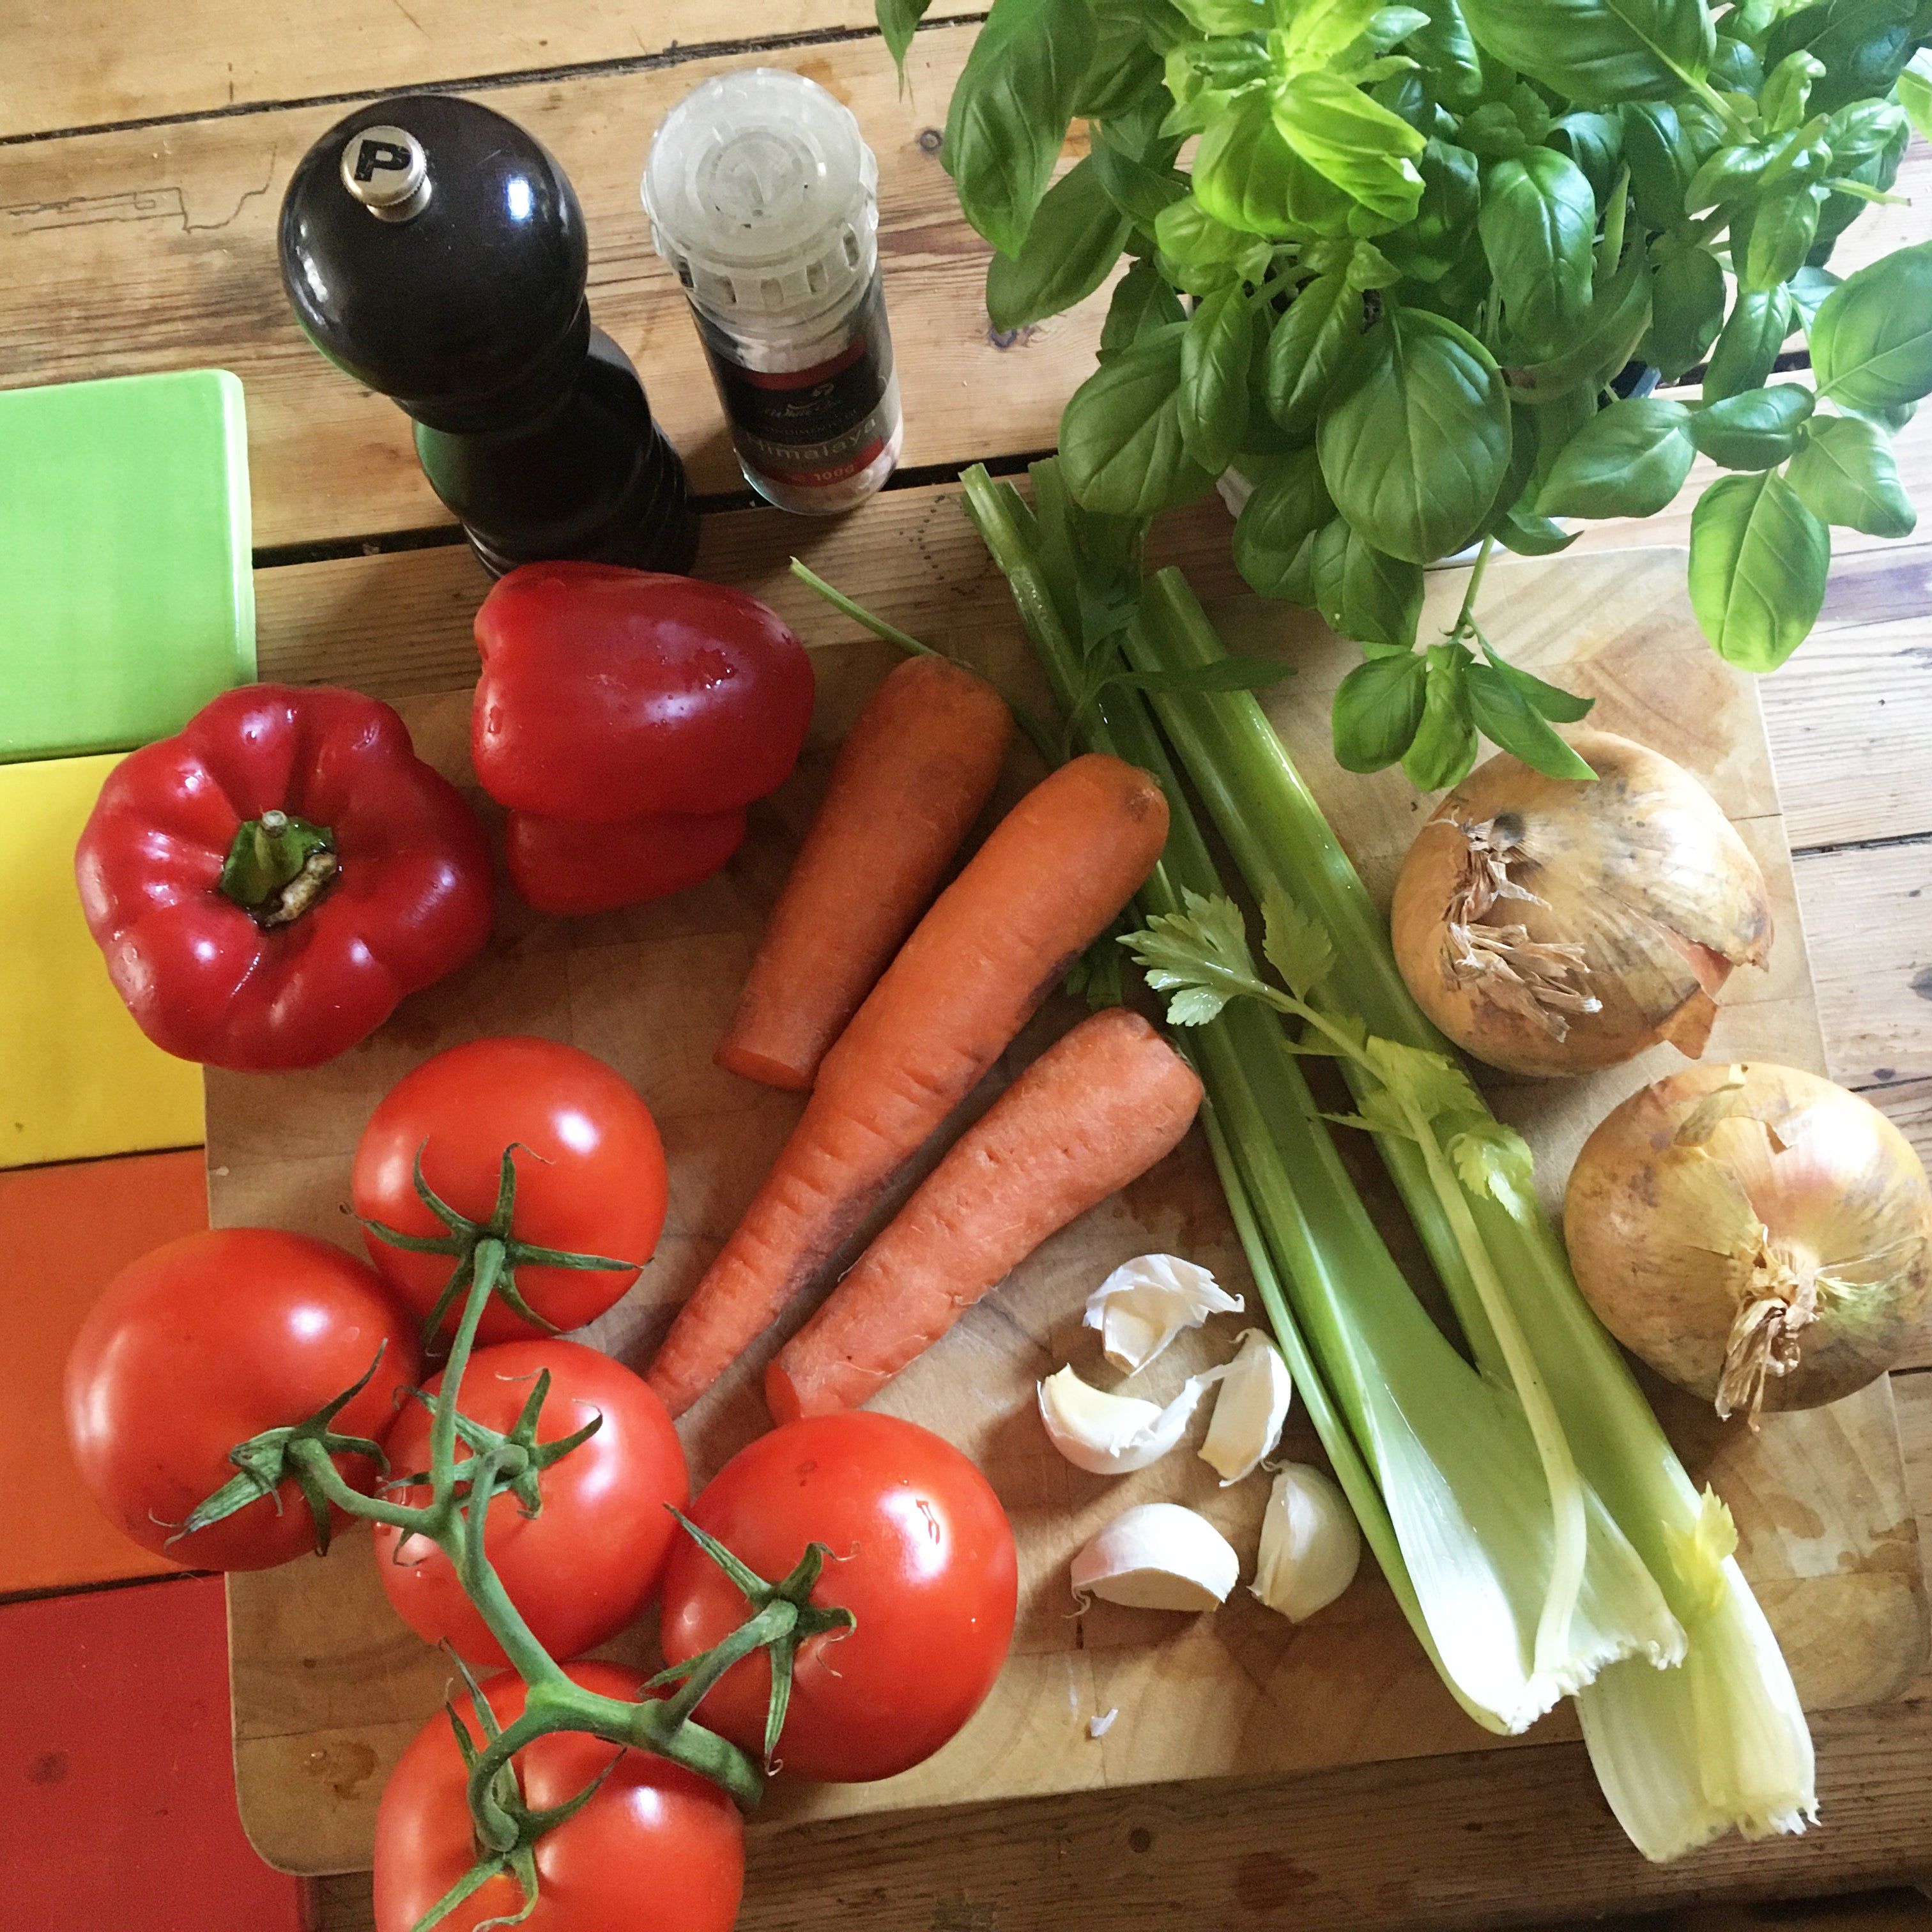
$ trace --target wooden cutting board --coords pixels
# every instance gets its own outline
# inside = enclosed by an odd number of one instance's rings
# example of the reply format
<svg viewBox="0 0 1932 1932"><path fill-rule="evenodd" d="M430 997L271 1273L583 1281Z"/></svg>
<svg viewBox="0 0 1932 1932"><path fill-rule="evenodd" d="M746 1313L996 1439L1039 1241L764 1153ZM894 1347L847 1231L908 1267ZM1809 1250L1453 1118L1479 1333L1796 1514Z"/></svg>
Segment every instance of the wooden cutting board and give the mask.
<svg viewBox="0 0 1932 1932"><path fill-rule="evenodd" d="M1294 1628L1240 1592L1201 1618L1073 1603L1065 1580L1073 1550L1119 1509L1145 1499L1188 1502L1221 1526L1251 1568L1266 1479L1222 1489L1189 1444L1148 1471L1111 1480L1073 1471L1046 1444L1034 1405L1036 1380L1066 1360L1097 1382L1115 1380L1078 1318L1084 1295L1118 1262L1150 1249L1187 1255L1252 1293L1198 1136L1154 1171L1049 1242L878 1401L949 1436L982 1463L1009 1508L1022 1552L1022 1604L1013 1654L989 1701L954 1743L921 1768L872 1786L773 1786L760 1816L772 1822L1088 1788L1421 1756L1496 1743L1459 1712L1425 1662L1371 1561L1341 1600ZM819 694L810 745L794 778L756 812L746 847L723 874L664 903L576 922L538 919L504 893L488 952L470 969L416 998L362 1048L304 1076L208 1075L210 1195L216 1225L268 1222L358 1246L345 1204L353 1142L381 1093L428 1054L464 1039L519 1030L571 1040L610 1060L638 1086L659 1119L672 1170L670 1221L654 1264L589 1337L638 1366L764 1177L800 1102L719 1072L710 1057L838 738L896 656L860 642L814 650ZM1765 866L1779 930L1771 968L1734 976L1707 1057L1772 1058L1822 1071L1822 1048L1787 850L1754 686L1715 660L1691 624L1676 550L1498 564L1484 592L1490 635L1513 660L1599 698L1592 723L1652 743L1701 776ZM1812 1709L1840 1708L1898 1694L1924 1657L1928 1622L1887 1383L1826 1410L1769 1418L1754 1438L1660 1389L1659 1409L1696 1480L1714 1481L1737 1517L1743 1561ZM376 1803L389 1766L444 1695L451 1670L388 1612L362 1534L349 1534L327 1558L229 1581L238 1799L250 1837L273 1864L310 1874L366 1864ZM1300 671L1270 700L1279 728L1371 887L1385 902L1404 850L1427 809L1396 772L1367 780L1340 773L1326 749L1328 698L1357 654L1303 614L1240 596L1214 610L1231 647L1286 652ZM1494 1088L1498 1108L1529 1135L1552 1204L1581 1138L1616 1100L1678 1061L1670 1048L1587 1081ZM768 1424L757 1388L777 1332L683 1422L696 1482ZM931 637L1046 706L1036 670L1004 598L962 600ZM467 693L406 701L421 753L466 785ZM1240 1321L1225 1317L1172 1348L1135 1386L1160 1401L1197 1367L1230 1353ZM962 1113L970 1113L1078 1012L1054 999ZM1462 588L1460 572L1436 579L1424 624L1446 623ZM1002 809L1039 772L1016 753L994 806ZM648 1622L609 1648L634 1659L652 1654ZM1286 1451L1317 1460L1314 1435L1297 1414ZM1535 1727L1538 1739L1575 1735L1567 1708ZM1390 1244L1406 1257L1414 1244L1390 1213Z"/></svg>

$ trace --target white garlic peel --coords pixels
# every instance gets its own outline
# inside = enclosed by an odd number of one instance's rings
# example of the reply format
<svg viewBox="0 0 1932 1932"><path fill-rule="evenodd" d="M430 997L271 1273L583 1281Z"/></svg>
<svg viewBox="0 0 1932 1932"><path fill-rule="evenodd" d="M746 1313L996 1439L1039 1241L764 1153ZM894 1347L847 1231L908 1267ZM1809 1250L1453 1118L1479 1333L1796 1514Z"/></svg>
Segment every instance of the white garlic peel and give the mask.
<svg viewBox="0 0 1932 1932"><path fill-rule="evenodd" d="M1360 1531L1342 1492L1330 1477L1310 1466L1289 1462L1277 1472L1264 1516L1252 1594L1265 1605L1295 1622L1304 1621L1340 1597L1354 1579L1361 1554Z"/></svg>
<svg viewBox="0 0 1932 1932"><path fill-rule="evenodd" d="M1210 1314L1243 1312L1243 1300L1221 1289L1210 1270L1174 1256L1152 1253L1136 1258L1116 1268L1089 1297L1084 1307L1084 1324L1100 1330L1106 1358L1116 1366L1130 1373L1153 1362L1181 1330L1199 1326Z"/></svg>
<svg viewBox="0 0 1932 1932"><path fill-rule="evenodd" d="M1226 1370L1217 1393L1210 1427L1198 1454L1220 1474L1222 1487L1242 1479L1252 1472L1277 1444L1292 1403L1293 1387L1286 1364L1271 1340L1260 1329L1250 1329L1241 1336L1238 1353Z"/></svg>
<svg viewBox="0 0 1932 1932"><path fill-rule="evenodd" d="M1112 1707L1104 1714L1096 1715L1089 1719L1088 1730L1090 1738L1097 1740L1103 1737L1112 1726L1118 1715L1118 1707Z"/></svg>
<svg viewBox="0 0 1932 1932"><path fill-rule="evenodd" d="M1207 1520L1181 1505L1154 1502L1131 1508L1106 1526L1073 1558L1070 1580L1076 1598L1096 1597L1130 1606L1194 1612L1213 1609L1224 1601L1238 1579L1239 1564L1235 1551Z"/></svg>
<svg viewBox="0 0 1932 1932"><path fill-rule="evenodd" d="M1083 1382L1069 1365L1036 1385L1040 1409L1048 1437L1060 1454L1080 1469L1100 1475L1125 1474L1144 1468L1173 1450L1186 1429L1204 1390L1227 1372L1222 1367L1190 1378L1164 1408L1142 1399L1099 1390Z"/></svg>

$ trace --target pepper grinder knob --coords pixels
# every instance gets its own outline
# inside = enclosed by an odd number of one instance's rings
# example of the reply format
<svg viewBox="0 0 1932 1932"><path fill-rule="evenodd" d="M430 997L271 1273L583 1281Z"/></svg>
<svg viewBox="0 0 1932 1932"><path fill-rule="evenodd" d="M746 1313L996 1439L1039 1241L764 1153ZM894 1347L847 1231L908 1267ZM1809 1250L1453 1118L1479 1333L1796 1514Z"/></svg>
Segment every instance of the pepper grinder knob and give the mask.
<svg viewBox="0 0 1932 1932"><path fill-rule="evenodd" d="M358 382L393 398L415 422L417 451L431 486L461 520L480 559L494 572L526 562L570 556L681 572L690 564L697 536L681 463L651 416L641 382L622 350L591 324L585 292L589 254L582 212L567 177L530 133L492 110L452 95L392 98L358 109L325 134L295 169L280 212L280 248L284 283L302 330L322 353Z"/></svg>

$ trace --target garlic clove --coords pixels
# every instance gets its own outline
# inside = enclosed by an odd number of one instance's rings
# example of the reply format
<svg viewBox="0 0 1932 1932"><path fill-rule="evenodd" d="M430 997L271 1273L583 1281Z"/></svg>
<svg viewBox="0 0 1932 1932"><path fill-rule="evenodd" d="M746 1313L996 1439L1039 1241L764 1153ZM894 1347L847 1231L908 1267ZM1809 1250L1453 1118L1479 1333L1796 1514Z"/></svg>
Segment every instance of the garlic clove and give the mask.
<svg viewBox="0 0 1932 1932"><path fill-rule="evenodd" d="M1304 1621L1342 1595L1355 1575L1360 1554L1360 1532L1342 1492L1328 1475L1309 1466L1290 1462L1278 1471L1264 1516L1252 1594L1266 1606L1295 1622Z"/></svg>
<svg viewBox="0 0 1932 1932"><path fill-rule="evenodd" d="M1131 1372L1154 1360L1182 1329L1199 1326L1210 1314L1243 1312L1243 1299L1222 1290L1209 1270L1172 1255L1152 1254L1135 1258L1114 1270L1087 1300L1084 1324L1100 1331L1106 1358L1117 1367Z"/></svg>
<svg viewBox="0 0 1932 1932"><path fill-rule="evenodd" d="M1096 1597L1130 1606L1196 1612L1212 1609L1223 1602L1238 1579L1239 1562L1234 1550L1214 1527L1193 1510L1172 1503L1153 1503L1130 1508L1102 1528L1073 1558L1070 1580L1076 1598Z"/></svg>
<svg viewBox="0 0 1932 1932"><path fill-rule="evenodd" d="M1218 1472L1223 1487L1246 1477L1276 1446L1290 1410L1294 1389L1285 1363L1270 1339L1258 1328L1244 1332L1236 1356L1227 1366L1221 1380L1208 1432L1198 1454Z"/></svg>
<svg viewBox="0 0 1932 1932"><path fill-rule="evenodd" d="M1144 1468L1175 1448L1190 1420L1204 1389L1226 1372L1219 1368L1190 1379L1164 1408L1144 1400L1100 1390L1084 1382L1068 1365L1038 1384L1036 1390L1042 1419L1054 1448L1076 1467L1098 1475L1124 1474Z"/></svg>

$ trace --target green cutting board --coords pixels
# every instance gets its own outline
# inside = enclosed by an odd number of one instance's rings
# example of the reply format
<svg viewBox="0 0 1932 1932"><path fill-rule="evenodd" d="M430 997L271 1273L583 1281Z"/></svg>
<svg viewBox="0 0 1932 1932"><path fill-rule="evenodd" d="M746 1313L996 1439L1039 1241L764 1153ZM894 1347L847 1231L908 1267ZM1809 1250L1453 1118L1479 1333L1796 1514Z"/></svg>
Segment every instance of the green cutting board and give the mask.
<svg viewBox="0 0 1932 1932"><path fill-rule="evenodd" d="M0 763L124 749L172 734L215 694L255 677L250 503L242 383L232 373L202 369L0 392Z"/></svg>

